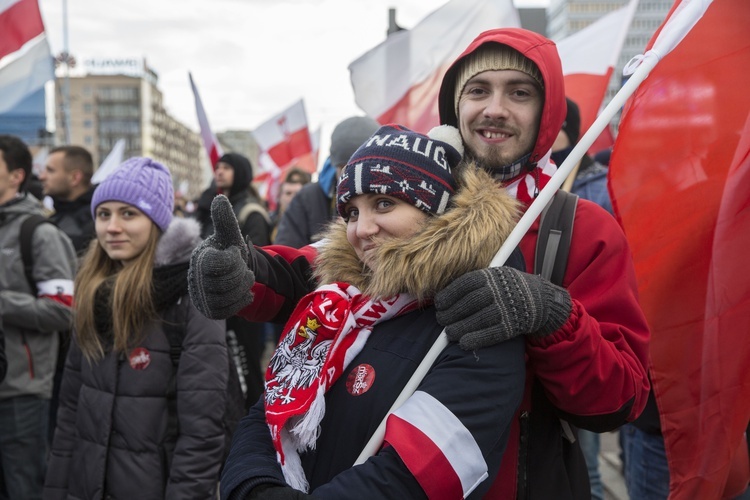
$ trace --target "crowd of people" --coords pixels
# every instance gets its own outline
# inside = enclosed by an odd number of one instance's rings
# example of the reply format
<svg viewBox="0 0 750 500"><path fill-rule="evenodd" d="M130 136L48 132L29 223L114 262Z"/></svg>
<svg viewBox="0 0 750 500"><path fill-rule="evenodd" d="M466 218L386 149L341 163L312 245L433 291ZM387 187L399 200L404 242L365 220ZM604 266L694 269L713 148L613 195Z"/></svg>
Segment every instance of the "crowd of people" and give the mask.
<svg viewBox="0 0 750 500"><path fill-rule="evenodd" d="M189 215L176 206L169 167L149 158L129 158L97 186L92 186L93 162L85 148L64 145L51 151L40 179L42 194L54 200L54 212L48 219L39 200L30 193L31 155L27 146L14 136L0 138L0 498L223 498L227 499L384 498L598 499L604 496L597 466L599 433L631 426L647 407L649 422L658 417L647 374L649 329L640 306L629 247L606 194L606 157L583 157L569 180L568 225L560 228L563 257L547 254L547 226L537 219L503 266L488 267L498 249L581 136L577 104L566 98L560 61L554 42L529 31L505 27L480 34L446 70L438 97L440 125L426 134L359 116L344 119L332 132L330 154L315 181L302 169L290 168L278 189L278 208L272 213L252 185L253 165L243 154L227 153L214 164L214 178ZM624 470L632 498L667 498L669 471L646 489L638 474L642 466ZM276 345L267 365L261 360L268 337ZM435 362L422 362L437 347ZM551 203L544 215L561 210ZM645 444L630 439L628 449Z"/></svg>

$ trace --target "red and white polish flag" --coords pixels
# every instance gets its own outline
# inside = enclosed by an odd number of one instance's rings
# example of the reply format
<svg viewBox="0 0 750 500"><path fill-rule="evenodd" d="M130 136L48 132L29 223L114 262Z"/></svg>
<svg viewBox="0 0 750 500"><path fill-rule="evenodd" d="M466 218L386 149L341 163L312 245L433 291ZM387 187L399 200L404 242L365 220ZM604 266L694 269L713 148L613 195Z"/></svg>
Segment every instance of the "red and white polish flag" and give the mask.
<svg viewBox="0 0 750 500"><path fill-rule="evenodd" d="M743 0L684 0L676 2L667 19L646 48L662 57L625 106L609 170L609 186L614 207L628 239L633 256L641 304L650 326L650 375L660 415L670 475L670 499L735 498L747 484L750 474L745 433L750 417L750 279L750 260L746 257L750 242L750 101L746 83L750 61L749 2ZM685 34L675 28L678 18L697 11L697 21ZM661 39L673 39L683 37L669 53L657 45Z"/></svg>
<svg viewBox="0 0 750 500"><path fill-rule="evenodd" d="M313 149L303 100L301 99L260 125L253 131L253 135L261 150L261 166L265 172L272 171L274 166L283 170L294 164L311 173L315 172L316 166L313 157Z"/></svg>
<svg viewBox="0 0 750 500"><path fill-rule="evenodd" d="M0 113L11 110L27 96L44 87L45 83L54 78L54 65L37 0L0 0L0 97Z"/></svg>
<svg viewBox="0 0 750 500"><path fill-rule="evenodd" d="M216 164L223 153L222 149L216 137L211 130L198 90L195 84L191 73L189 73L189 78L194 97L197 115L199 123L201 136L204 147L208 155L211 167L215 169Z"/></svg>
<svg viewBox="0 0 750 500"><path fill-rule="evenodd" d="M487 465L480 449L471 433L455 415L439 401L429 394L422 391L416 391L406 402L389 416L386 424L385 441L391 445L417 480L429 498L434 499L465 498L483 481L488 477Z"/></svg>
<svg viewBox="0 0 750 500"><path fill-rule="evenodd" d="M511 0L452 0L427 16L412 29L397 32L350 64L349 69L356 102L361 109L381 123L398 123L416 131L425 133L439 124L437 98L442 77L449 66L477 35L486 30L499 27L521 27L518 13Z"/></svg>
<svg viewBox="0 0 750 500"><path fill-rule="evenodd" d="M605 98L608 86L616 66L627 34L638 4L638 0L631 0L629 4L608 14L581 30L557 43L563 70L566 96L578 104L581 118L580 129L582 133L590 128L597 116ZM611 146L614 140L608 127L590 149L591 152Z"/></svg>
<svg viewBox="0 0 750 500"><path fill-rule="evenodd" d="M314 150L306 116L303 99L301 99L260 125L253 131L253 135L261 151L259 159L261 173L254 177L254 182L260 185L260 191L267 201L271 210L275 209L277 201L278 187L286 170L292 166L296 166L312 174L317 170L317 151Z"/></svg>

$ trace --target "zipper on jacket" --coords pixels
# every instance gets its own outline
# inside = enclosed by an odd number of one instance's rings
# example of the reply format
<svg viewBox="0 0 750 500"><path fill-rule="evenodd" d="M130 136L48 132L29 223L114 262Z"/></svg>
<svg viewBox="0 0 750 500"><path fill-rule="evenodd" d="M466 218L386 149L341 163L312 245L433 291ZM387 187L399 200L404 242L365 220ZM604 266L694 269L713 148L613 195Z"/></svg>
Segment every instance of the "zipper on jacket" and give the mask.
<svg viewBox="0 0 750 500"><path fill-rule="evenodd" d="M30 379L35 379L35 373L34 369L33 356L29 345L27 339L25 331L22 331L22 343L24 348L26 352L29 372Z"/></svg>
<svg viewBox="0 0 750 500"><path fill-rule="evenodd" d="M111 440L112 436L115 410L114 406L117 399L117 390L119 382L119 377L122 364L126 358L125 352L120 351L117 358L113 388L113 401L109 416L110 424L110 429L108 433L104 460L103 474L101 488L102 486L102 494L106 494L107 499L112 497L107 493L108 489L107 484L107 475L109 456L111 449Z"/></svg>
<svg viewBox="0 0 750 500"><path fill-rule="evenodd" d="M527 485L528 479L527 475L528 471L527 460L528 462L529 432L529 411L522 411L519 417L519 444L517 470L517 499L525 499L529 496Z"/></svg>

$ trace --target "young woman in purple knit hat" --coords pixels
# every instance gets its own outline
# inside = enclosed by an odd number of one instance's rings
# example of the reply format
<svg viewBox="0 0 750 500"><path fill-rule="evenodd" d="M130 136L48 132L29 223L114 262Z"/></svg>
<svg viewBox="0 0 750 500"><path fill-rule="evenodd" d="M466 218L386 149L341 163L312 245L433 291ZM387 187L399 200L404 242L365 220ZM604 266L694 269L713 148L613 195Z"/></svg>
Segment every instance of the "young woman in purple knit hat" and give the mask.
<svg viewBox="0 0 750 500"><path fill-rule="evenodd" d="M187 293L187 274L190 252L200 241L198 222L188 219L173 218L173 188L171 175L165 166L149 158L131 158L121 165L95 189L91 206L97 235L85 254L75 282L75 307L74 334L64 370L56 429L49 459L44 499L80 498L215 498L225 441L222 417L225 404L228 370L224 322L207 319L194 308ZM171 355L167 330L180 323L181 349L176 367Z"/></svg>

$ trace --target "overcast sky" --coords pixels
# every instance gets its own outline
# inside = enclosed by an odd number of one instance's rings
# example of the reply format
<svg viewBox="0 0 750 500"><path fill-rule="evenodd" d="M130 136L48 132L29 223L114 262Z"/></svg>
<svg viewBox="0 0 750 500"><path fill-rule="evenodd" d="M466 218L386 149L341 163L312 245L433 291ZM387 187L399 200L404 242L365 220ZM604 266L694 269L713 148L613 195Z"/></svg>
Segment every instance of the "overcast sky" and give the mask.
<svg viewBox="0 0 750 500"><path fill-rule="evenodd" d="M384 39L388 23L388 7L396 7L398 25L409 29L432 11L445 4L445 0L68 0L68 50L80 61L90 58L146 58L148 65L158 74L165 105L169 113L196 131L198 127L192 93L189 86L188 71L192 72L213 130L240 129L251 130L300 98L304 98L308 121L311 131L322 125L323 145L336 123L353 114L363 114L355 105L347 68L348 64ZM63 0L39 0L53 55L63 51ZM547 0L516 0L516 6L545 5Z"/></svg>

